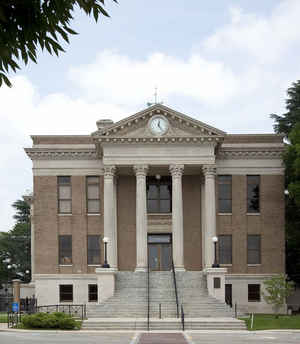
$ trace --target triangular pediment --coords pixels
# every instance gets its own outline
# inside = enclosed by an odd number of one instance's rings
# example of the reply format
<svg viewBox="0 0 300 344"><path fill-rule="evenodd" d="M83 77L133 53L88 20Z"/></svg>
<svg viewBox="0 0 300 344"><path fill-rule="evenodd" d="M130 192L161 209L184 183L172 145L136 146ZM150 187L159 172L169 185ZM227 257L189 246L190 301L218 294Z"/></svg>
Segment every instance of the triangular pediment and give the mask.
<svg viewBox="0 0 300 344"><path fill-rule="evenodd" d="M93 133L92 135L96 140L101 142L106 141L111 141L115 142L126 139L131 140L149 140L147 139L173 140L193 138L193 139L210 138L210 140L218 138L216 141L224 137L227 133L192 118L160 104L156 104L134 115L112 124ZM157 135L153 133L149 124L151 120L155 116L163 116L168 121L168 130L162 135Z"/></svg>

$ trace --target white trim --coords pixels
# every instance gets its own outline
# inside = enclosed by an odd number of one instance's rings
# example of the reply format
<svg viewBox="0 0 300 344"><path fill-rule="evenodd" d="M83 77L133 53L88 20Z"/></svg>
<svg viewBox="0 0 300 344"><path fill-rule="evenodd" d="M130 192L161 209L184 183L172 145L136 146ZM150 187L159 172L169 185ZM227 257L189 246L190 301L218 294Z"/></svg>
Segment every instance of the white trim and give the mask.
<svg viewBox="0 0 300 344"><path fill-rule="evenodd" d="M73 266L73 264L59 264L59 267L69 267Z"/></svg>
<svg viewBox="0 0 300 344"><path fill-rule="evenodd" d="M95 144L33 144L33 148L48 148L52 150L53 149L85 149L85 148L87 149L92 148L90 149L95 149Z"/></svg>
<svg viewBox="0 0 300 344"><path fill-rule="evenodd" d="M278 168L258 167L217 167L217 174L224 175L284 175L284 168Z"/></svg>
<svg viewBox="0 0 300 344"><path fill-rule="evenodd" d="M246 265L252 267L261 266L261 262L260 264L248 264Z"/></svg>
<svg viewBox="0 0 300 344"><path fill-rule="evenodd" d="M93 267L100 267L103 265L99 264L88 264L88 266Z"/></svg>
<svg viewBox="0 0 300 344"><path fill-rule="evenodd" d="M70 213L59 213L56 215L61 216L71 216L74 214Z"/></svg>
<svg viewBox="0 0 300 344"><path fill-rule="evenodd" d="M219 213L216 215L225 216L232 216L232 213Z"/></svg>
<svg viewBox="0 0 300 344"><path fill-rule="evenodd" d="M87 213L87 216L101 216L101 213L93 213L95 214L91 213Z"/></svg>
<svg viewBox="0 0 300 344"><path fill-rule="evenodd" d="M260 211L259 213L246 213L247 216L260 216L261 215Z"/></svg>
<svg viewBox="0 0 300 344"><path fill-rule="evenodd" d="M270 147L283 147L285 146L284 143L222 143L222 148L240 148L263 147L261 148Z"/></svg>

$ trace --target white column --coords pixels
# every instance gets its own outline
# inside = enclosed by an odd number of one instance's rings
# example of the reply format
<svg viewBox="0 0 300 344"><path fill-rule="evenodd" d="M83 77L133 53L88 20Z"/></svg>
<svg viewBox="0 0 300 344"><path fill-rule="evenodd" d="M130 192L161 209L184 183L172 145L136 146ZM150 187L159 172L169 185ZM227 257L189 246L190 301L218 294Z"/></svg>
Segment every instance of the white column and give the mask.
<svg viewBox="0 0 300 344"><path fill-rule="evenodd" d="M205 229L206 231L205 222L205 181L203 176L201 179L201 231L202 249L202 267L203 269L206 267L205 260Z"/></svg>
<svg viewBox="0 0 300 344"><path fill-rule="evenodd" d="M147 247L147 214L146 191L146 177L148 170L148 165L134 165L134 171L136 175L136 271L146 271L147 267L148 256Z"/></svg>
<svg viewBox="0 0 300 344"><path fill-rule="evenodd" d="M172 177L172 233L173 253L173 257L174 265L176 270L184 270L184 246L183 223L183 211L182 188L182 176L184 168L184 165L170 165L170 170Z"/></svg>
<svg viewBox="0 0 300 344"><path fill-rule="evenodd" d="M205 266L208 268L212 267L214 260L214 246L212 240L213 237L216 236L216 208L215 185L215 180L216 170L215 166L207 165L203 167L203 171L205 179L205 206L204 204L205 212L205 217L204 221L205 225Z"/></svg>
<svg viewBox="0 0 300 344"><path fill-rule="evenodd" d="M107 257L108 263L112 269L118 269L117 252L117 243L116 212L115 205L116 207L115 196L115 185L114 178L116 170L116 167L112 165L108 165L104 167L104 236L109 238L109 241L107 245Z"/></svg>

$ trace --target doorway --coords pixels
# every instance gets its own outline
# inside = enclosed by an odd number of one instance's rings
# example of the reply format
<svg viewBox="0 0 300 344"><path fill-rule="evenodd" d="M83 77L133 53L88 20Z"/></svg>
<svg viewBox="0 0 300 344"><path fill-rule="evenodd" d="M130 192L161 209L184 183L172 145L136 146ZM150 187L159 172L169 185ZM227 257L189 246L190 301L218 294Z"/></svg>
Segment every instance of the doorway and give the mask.
<svg viewBox="0 0 300 344"><path fill-rule="evenodd" d="M151 271L170 271L172 264L172 247L171 234L148 234L148 255L149 267Z"/></svg>

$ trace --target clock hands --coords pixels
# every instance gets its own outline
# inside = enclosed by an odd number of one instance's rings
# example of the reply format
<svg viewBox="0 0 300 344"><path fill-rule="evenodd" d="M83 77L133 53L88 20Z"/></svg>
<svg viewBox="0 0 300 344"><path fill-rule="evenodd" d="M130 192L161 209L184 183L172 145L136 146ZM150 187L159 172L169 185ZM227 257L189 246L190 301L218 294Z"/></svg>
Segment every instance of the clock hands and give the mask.
<svg viewBox="0 0 300 344"><path fill-rule="evenodd" d="M158 122L158 127L162 130L163 130L160 125L160 119Z"/></svg>

